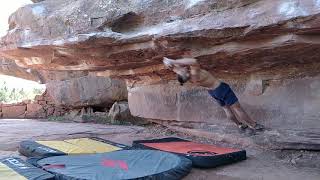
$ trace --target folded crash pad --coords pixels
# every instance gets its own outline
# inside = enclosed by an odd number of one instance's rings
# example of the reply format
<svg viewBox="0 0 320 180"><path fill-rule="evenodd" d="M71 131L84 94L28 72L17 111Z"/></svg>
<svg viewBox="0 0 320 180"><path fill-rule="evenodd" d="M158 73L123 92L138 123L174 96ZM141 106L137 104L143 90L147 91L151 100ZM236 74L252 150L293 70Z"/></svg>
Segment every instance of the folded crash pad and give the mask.
<svg viewBox="0 0 320 180"><path fill-rule="evenodd" d="M232 163L246 159L246 151L244 150L228 148L211 145L198 143L185 140L177 138L162 138L164 139L142 140L133 142L133 148L150 149L154 149L173 153L184 156L192 161L193 166L207 168L215 167L223 165Z"/></svg>
<svg viewBox="0 0 320 180"><path fill-rule="evenodd" d="M19 150L20 153L28 157L41 157L39 158L45 157L65 155L86 154L99 153L110 152L124 149L128 148L127 146L100 138L80 138L78 139L71 139L60 141L23 141L20 143Z"/></svg>
<svg viewBox="0 0 320 180"><path fill-rule="evenodd" d="M146 179L169 180L176 180L180 179L188 174L192 167L192 163L189 159L170 153L160 151L148 150L124 150L120 151L105 153L87 155L65 156L58 156L50 157L38 160L36 164L47 171L56 175L56 180L106 180L108 179L113 180Z"/></svg>
<svg viewBox="0 0 320 180"><path fill-rule="evenodd" d="M22 159L18 158L11 157L7 157L7 158L0 159L0 180L53 180L55 176L41 169L35 167L30 164L23 161Z"/></svg>

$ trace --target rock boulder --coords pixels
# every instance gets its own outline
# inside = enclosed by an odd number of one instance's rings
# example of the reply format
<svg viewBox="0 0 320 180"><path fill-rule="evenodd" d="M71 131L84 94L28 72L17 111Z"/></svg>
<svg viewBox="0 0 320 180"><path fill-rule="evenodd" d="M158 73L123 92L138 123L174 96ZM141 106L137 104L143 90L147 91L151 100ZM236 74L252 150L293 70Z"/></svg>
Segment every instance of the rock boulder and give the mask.
<svg viewBox="0 0 320 180"><path fill-rule="evenodd" d="M41 2L46 0L30 0L34 3L36 3Z"/></svg>
<svg viewBox="0 0 320 180"><path fill-rule="evenodd" d="M26 105L24 104L14 104L12 105L2 105L2 118L23 118L25 117Z"/></svg>
<svg viewBox="0 0 320 180"><path fill-rule="evenodd" d="M201 64L207 69L221 76L241 75L272 70L284 69L290 66L298 67L303 64L315 63L319 55L319 22L320 6L318 1L308 0L299 0L285 1L271 0L267 1L259 0L244 1L240 0L221 1L209 0L145 1L136 1L68 0L47 0L40 3L31 4L19 9L9 19L10 31L2 40L1 55L18 63L20 67L42 70L78 71L84 73L89 71L102 76L120 76L126 79L146 81L148 77L164 79L171 79L174 75L163 69L161 62L162 56L179 57L185 52L190 51L192 56L198 58Z"/></svg>
<svg viewBox="0 0 320 180"><path fill-rule="evenodd" d="M129 110L128 102L123 101L121 102L115 102L112 106L109 111L108 116L111 120L112 121L121 121L125 122L126 121L131 122L129 121L134 122L136 120L138 120L139 119L131 115L130 108Z"/></svg>
<svg viewBox="0 0 320 180"><path fill-rule="evenodd" d="M320 4L318 0L227 0L180 0L168 1L150 0L146 1L100 0L47 0L40 3L31 4L17 10L9 19L10 30L6 36L1 39L0 56L10 61L14 61L19 68L31 69L40 73L44 83L48 82L48 91L57 104L67 107L90 106L107 106L118 100L125 99L125 85L121 82L103 78L95 78L91 76L116 77L126 79L129 87L129 105L131 113L136 116L154 119L193 122L204 122L226 127L222 111L208 95L205 91L184 87L170 86L170 80L175 79L175 74L164 68L161 61L164 56L171 58L182 58L186 53L199 60L201 67L209 71L215 76L229 82L238 94L241 102L250 115L270 128L278 130L275 139L280 136L287 138L282 143L319 143L319 95L320 41ZM296 130L288 136L285 129ZM53 115L59 115L61 111L55 110ZM66 80L51 82L49 80Z"/></svg>
<svg viewBox="0 0 320 180"><path fill-rule="evenodd" d="M43 109L43 105L39 104L31 103L33 104L27 104L26 114L26 118L43 118L47 117L45 110Z"/></svg>
<svg viewBox="0 0 320 180"><path fill-rule="evenodd" d="M117 80L113 80L109 78L101 77L92 77L88 76L83 78L72 79L65 81L54 81L47 84L46 83L48 95L52 98L55 105L62 106L69 108L75 107L100 106L110 106L116 101L123 100L127 99L127 91L125 82Z"/></svg>

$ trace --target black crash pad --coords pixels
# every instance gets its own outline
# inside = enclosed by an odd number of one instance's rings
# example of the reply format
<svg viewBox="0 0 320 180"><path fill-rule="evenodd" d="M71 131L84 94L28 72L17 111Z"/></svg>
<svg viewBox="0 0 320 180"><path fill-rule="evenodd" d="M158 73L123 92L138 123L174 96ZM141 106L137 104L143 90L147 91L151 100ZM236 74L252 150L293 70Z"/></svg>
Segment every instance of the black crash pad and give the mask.
<svg viewBox="0 0 320 180"><path fill-rule="evenodd" d="M0 180L54 180L54 175L51 174L43 170L36 167L35 167L19 158L12 157L8 157L6 158L0 159Z"/></svg>
<svg viewBox="0 0 320 180"><path fill-rule="evenodd" d="M155 180L176 180L180 179L188 174L192 167L192 163L189 159L170 153L160 151L148 150L123 150L121 151L117 151L106 153L86 155L66 156L58 156L50 157L38 160L36 164L47 171L56 175L57 180L101 180L135 179L136 180L150 179Z"/></svg>

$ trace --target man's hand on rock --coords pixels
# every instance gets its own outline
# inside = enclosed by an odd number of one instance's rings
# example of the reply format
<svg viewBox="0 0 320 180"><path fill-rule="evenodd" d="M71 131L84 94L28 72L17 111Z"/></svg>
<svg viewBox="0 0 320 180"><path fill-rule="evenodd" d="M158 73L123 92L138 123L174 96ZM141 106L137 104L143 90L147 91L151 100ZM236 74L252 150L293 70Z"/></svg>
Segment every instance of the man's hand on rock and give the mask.
<svg viewBox="0 0 320 180"><path fill-rule="evenodd" d="M164 65L169 69L172 69L174 66L173 60L172 60L168 58L164 57L163 60Z"/></svg>

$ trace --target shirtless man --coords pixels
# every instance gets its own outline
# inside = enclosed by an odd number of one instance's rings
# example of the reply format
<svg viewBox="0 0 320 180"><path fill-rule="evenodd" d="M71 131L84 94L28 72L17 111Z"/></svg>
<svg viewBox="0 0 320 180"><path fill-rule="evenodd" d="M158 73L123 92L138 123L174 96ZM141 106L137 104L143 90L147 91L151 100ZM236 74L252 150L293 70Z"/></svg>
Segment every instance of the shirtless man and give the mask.
<svg viewBox="0 0 320 180"><path fill-rule="evenodd" d="M229 85L217 79L209 72L201 68L196 59L190 58L186 58L175 60L164 58L163 61L165 66L175 72L181 85L185 83L190 80L192 84L206 88L211 96L221 105L226 114L227 118L237 124L240 129L245 129L249 127L252 130L262 130L265 128L259 124L255 121L251 119L248 115L243 109L238 101L238 99Z"/></svg>

